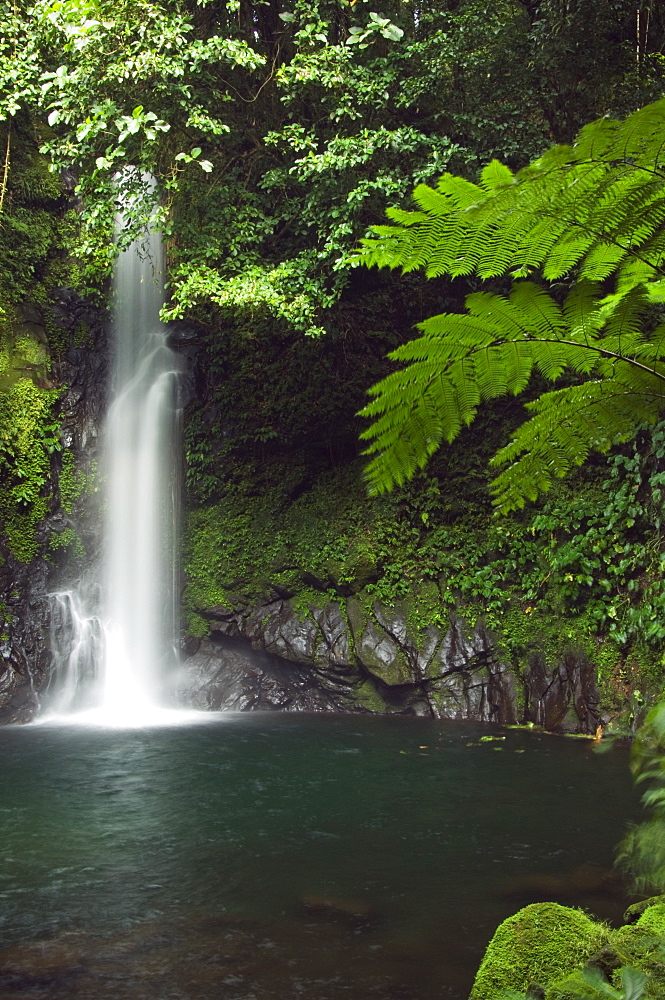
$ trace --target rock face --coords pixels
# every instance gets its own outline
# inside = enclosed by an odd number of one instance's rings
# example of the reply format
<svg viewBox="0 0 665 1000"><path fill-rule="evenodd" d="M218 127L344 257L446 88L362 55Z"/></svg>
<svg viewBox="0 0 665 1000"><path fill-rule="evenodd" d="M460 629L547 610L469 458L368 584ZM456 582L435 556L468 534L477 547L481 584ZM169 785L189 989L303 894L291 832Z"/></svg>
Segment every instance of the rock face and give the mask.
<svg viewBox="0 0 665 1000"><path fill-rule="evenodd" d="M188 642L180 695L189 704L199 708L240 710L257 709L386 713L410 713L448 719L465 719L509 724L530 721L556 731L593 732L601 722L593 666L583 655L568 649L556 664L548 666L542 657L534 657L528 668L520 673L502 658L497 643L481 621L472 628L453 616L447 629L432 626L420 631L409 622L407 606L387 608L377 604L368 607L354 597L320 607L295 608L289 600L278 598L245 610L217 607L204 612L211 625L210 638Z"/></svg>
<svg viewBox="0 0 665 1000"><path fill-rule="evenodd" d="M46 565L42 560L30 566L19 563L8 554L0 570L0 592L2 596L4 624L0 645L0 722L28 722L33 717L37 704L36 690L41 686L50 662L48 646L48 602L46 596Z"/></svg>
<svg viewBox="0 0 665 1000"><path fill-rule="evenodd" d="M20 562L4 544L0 535L0 611L3 624L0 639L0 723L22 723L30 721L36 711L39 693L47 682L51 665L50 612L49 593L67 579L65 551L50 548L50 539L74 530L85 553L86 563L94 562L99 544L98 520L95 502L87 502L73 514L67 512L61 502L58 481L60 458L54 455L46 518L37 527L38 555L28 564ZM78 469L89 467L96 454L98 429L105 402L107 336L105 317L69 289L62 289L50 319L63 330L70 345L59 362L53 365L51 374L54 384L65 386L58 401L62 447L72 452ZM25 321L39 338L46 342L45 320L39 309L25 307ZM87 330L85 343L77 345L77 331Z"/></svg>

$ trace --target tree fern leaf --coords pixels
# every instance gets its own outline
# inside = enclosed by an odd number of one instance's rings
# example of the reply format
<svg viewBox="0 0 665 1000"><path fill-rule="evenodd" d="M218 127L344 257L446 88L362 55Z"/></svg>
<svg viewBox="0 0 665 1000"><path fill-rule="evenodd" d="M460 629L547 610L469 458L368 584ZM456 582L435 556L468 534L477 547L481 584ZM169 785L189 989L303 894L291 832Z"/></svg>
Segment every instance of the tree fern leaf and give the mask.
<svg viewBox="0 0 665 1000"><path fill-rule="evenodd" d="M481 173L481 183L483 188L489 192L493 191L500 187L512 183L514 175L509 168L498 160L494 159L484 167Z"/></svg>
<svg viewBox="0 0 665 1000"><path fill-rule="evenodd" d="M465 209L476 204L484 199L485 194L480 187L465 179L450 173L444 173L438 181L437 189L440 194L449 196L458 208Z"/></svg>
<svg viewBox="0 0 665 1000"><path fill-rule="evenodd" d="M623 266L618 269L616 286L617 292L622 296L635 287L642 285L650 302L658 302L658 284L662 284L663 296L665 302L665 280L660 279L656 268L646 260L632 258L627 260Z"/></svg>
<svg viewBox="0 0 665 1000"><path fill-rule="evenodd" d="M563 308L563 315L573 339L587 340L595 337L603 321L598 314L598 303L600 288L598 283L582 279L574 284L567 296Z"/></svg>
<svg viewBox="0 0 665 1000"><path fill-rule="evenodd" d="M568 367L572 367L571 362L574 349L567 345L559 343L539 343L536 350L534 345L533 353L535 357L535 363L538 369L547 380L553 381L559 378Z"/></svg>
<svg viewBox="0 0 665 1000"><path fill-rule="evenodd" d="M406 367L375 386L363 414L374 422L363 435L373 459L370 476L377 489L410 475L425 462L439 441L453 439L474 416L480 401L524 390L534 367L551 382L568 371L584 377L582 383L545 393L529 409L530 416L495 460L508 465L495 480L499 508L519 506L588 456L634 434L638 425L665 411L665 323L650 334L644 324L649 305L665 303L665 98L620 121L602 119L584 128L573 146L556 146L514 176L497 160L483 169L480 186L446 173L435 189L420 185L414 194L418 212L392 212L393 226L375 227L357 257L379 266L424 269L428 275L529 275L537 269L548 282L573 275L573 286L562 308L536 281L515 281L509 297L480 292L468 296L465 315L440 314L420 323L421 335L391 354Z"/></svg>
<svg viewBox="0 0 665 1000"><path fill-rule="evenodd" d="M655 164L662 162L663 138L663 128L665 124L665 100L661 99L636 111L621 122L616 123L613 141L607 145L605 155L610 159L643 157L649 162Z"/></svg>
<svg viewBox="0 0 665 1000"><path fill-rule="evenodd" d="M520 507L533 496L534 487L540 492L549 489L555 479L565 474L572 465L583 464L591 450L607 451L612 444L632 436L642 423L655 421L659 410L638 394L626 393L620 385L614 394L608 394L606 385L600 381L546 393L531 408L536 411L533 417L521 425L510 444L499 451L492 461L492 465L510 463L508 468L499 474L492 483L496 506L504 513Z"/></svg>
<svg viewBox="0 0 665 1000"><path fill-rule="evenodd" d="M431 215L446 215L453 211L458 207L454 199L424 184L418 184L413 192L413 196L414 200L420 207L425 212Z"/></svg>
<svg viewBox="0 0 665 1000"><path fill-rule="evenodd" d="M606 159L616 140L617 128L621 122L606 117L593 122L583 127L579 133L575 143L575 157L583 160L592 160Z"/></svg>
<svg viewBox="0 0 665 1000"><path fill-rule="evenodd" d="M544 335L551 332L560 332L564 330L565 323L562 311L553 298L548 293L533 282L521 281L514 284L510 296L510 304L518 313L523 314L523 325L532 333Z"/></svg>
<svg viewBox="0 0 665 1000"><path fill-rule="evenodd" d="M594 244L596 238L590 233L576 230L572 231L567 230L553 244L543 261L543 276L548 280L553 280L565 276L572 269Z"/></svg>
<svg viewBox="0 0 665 1000"><path fill-rule="evenodd" d="M409 211L394 207L389 207L385 210L387 216L402 226L411 226L426 221L429 217L427 212L419 211ZM376 227L377 231L383 227Z"/></svg>
<svg viewBox="0 0 665 1000"><path fill-rule="evenodd" d="M408 361L426 358L434 358L443 362L461 348L466 353L474 347L491 343L500 333L484 320L471 315L449 314L442 314L429 318L417 326L426 335L403 344L388 355L392 360Z"/></svg>
<svg viewBox="0 0 665 1000"><path fill-rule="evenodd" d="M613 244L599 243L588 253L580 269L580 278L589 281L600 281L606 278L614 272L619 264L626 256L625 248Z"/></svg>

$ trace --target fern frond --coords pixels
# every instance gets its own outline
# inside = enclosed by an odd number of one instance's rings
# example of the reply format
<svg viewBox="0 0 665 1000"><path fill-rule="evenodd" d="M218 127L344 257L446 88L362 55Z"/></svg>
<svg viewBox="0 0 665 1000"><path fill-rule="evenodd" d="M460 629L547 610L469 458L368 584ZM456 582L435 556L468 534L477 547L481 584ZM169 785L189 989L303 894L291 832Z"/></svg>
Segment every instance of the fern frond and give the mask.
<svg viewBox="0 0 665 1000"><path fill-rule="evenodd" d="M405 210L394 207L387 207L386 214L389 218L403 226L410 226L427 220L428 216L426 212L421 211ZM374 231L388 230L390 228L377 226L373 227Z"/></svg>
<svg viewBox="0 0 665 1000"><path fill-rule="evenodd" d="M663 395L650 395L632 391L620 379L610 386L603 380L546 393L529 407L535 411L534 416L521 425L509 445L501 449L491 461L492 465L511 463L492 483L496 507L503 513L522 507L526 501L535 499L538 493L548 490L556 479L566 474L572 466L583 464L591 451L607 452L613 445L632 438L640 426L657 421L663 405Z"/></svg>
<svg viewBox="0 0 665 1000"><path fill-rule="evenodd" d="M601 242L596 244L587 254L580 270L580 279L594 282L601 281L611 275L626 256L625 250L615 244Z"/></svg>
<svg viewBox="0 0 665 1000"><path fill-rule="evenodd" d="M358 256L367 264L423 270L428 275L528 276L539 270L546 281L573 280L563 308L536 281L516 281L508 298L483 291L467 296L465 315L440 314L419 324L420 336L394 351L391 357L407 366L372 388L373 398L362 413L374 421L363 435L373 458L367 474L376 493L408 478L443 440L451 440L474 416L481 401L524 391L534 368L552 383L568 370L583 383L543 394L530 408L531 415L494 461L509 466L494 480L500 510L520 506L595 451L604 451L665 411L665 323L648 336L643 326L650 303L665 304L665 98L621 121L602 119L585 127L572 146L556 146L515 175L496 160L484 167L479 185L445 173L435 189L420 184L414 193L418 212L392 211L393 226L374 227Z"/></svg>
<svg viewBox="0 0 665 1000"><path fill-rule="evenodd" d="M514 176L511 170L505 165L495 158L481 170L481 185L486 191L490 192L508 184L512 183Z"/></svg>
<svg viewBox="0 0 665 1000"><path fill-rule="evenodd" d="M444 195L448 195L454 202L457 208L465 209L482 201L484 194L480 187L465 179L447 172L442 175L438 182L437 187L438 192Z"/></svg>

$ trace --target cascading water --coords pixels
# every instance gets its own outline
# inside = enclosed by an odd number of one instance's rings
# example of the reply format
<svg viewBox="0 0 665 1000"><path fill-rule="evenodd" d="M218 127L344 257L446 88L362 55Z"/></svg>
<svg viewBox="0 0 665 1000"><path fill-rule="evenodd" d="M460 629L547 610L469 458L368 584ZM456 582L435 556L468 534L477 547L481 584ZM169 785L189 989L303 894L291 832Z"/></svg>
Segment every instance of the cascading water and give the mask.
<svg viewBox="0 0 665 1000"><path fill-rule="evenodd" d="M169 688L176 666L176 568L179 414L176 404L178 360L167 344L166 330L158 317L163 301L163 251L160 236L150 233L121 253L116 266L114 290L115 336L111 401L104 431L101 466L105 489L104 539L102 565L96 580L53 596L54 673L43 711L48 715L69 715L85 710L85 717L110 725L141 724L152 721L169 702Z"/></svg>
<svg viewBox="0 0 665 1000"><path fill-rule="evenodd" d="M133 714L142 715L165 701L164 679L175 665L175 542L178 504L175 489L177 477L174 465L177 413L175 405L177 361L166 342L166 332L158 317L163 301L161 239L153 233L140 245L134 244L120 256L116 269L114 397L107 418L104 449L104 466L108 498L105 531L105 565L103 577L103 609L105 645L101 706L111 717L123 717L129 705Z"/></svg>

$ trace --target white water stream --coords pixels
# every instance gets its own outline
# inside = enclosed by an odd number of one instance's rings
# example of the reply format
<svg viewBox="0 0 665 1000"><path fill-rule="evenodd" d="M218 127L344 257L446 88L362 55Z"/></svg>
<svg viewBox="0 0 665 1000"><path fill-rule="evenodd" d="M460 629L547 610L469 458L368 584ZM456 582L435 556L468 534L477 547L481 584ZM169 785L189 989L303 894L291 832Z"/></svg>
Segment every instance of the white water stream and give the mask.
<svg viewBox="0 0 665 1000"><path fill-rule="evenodd" d="M176 405L178 362L167 344L166 331L158 316L163 302L163 251L160 236L150 234L121 253L116 266L114 289L114 347L111 401L104 430L100 465L105 493L102 564L94 578L53 596L52 633L55 671L43 707L43 716L121 726L150 724L169 716L170 690L177 664L177 547L179 415Z"/></svg>

